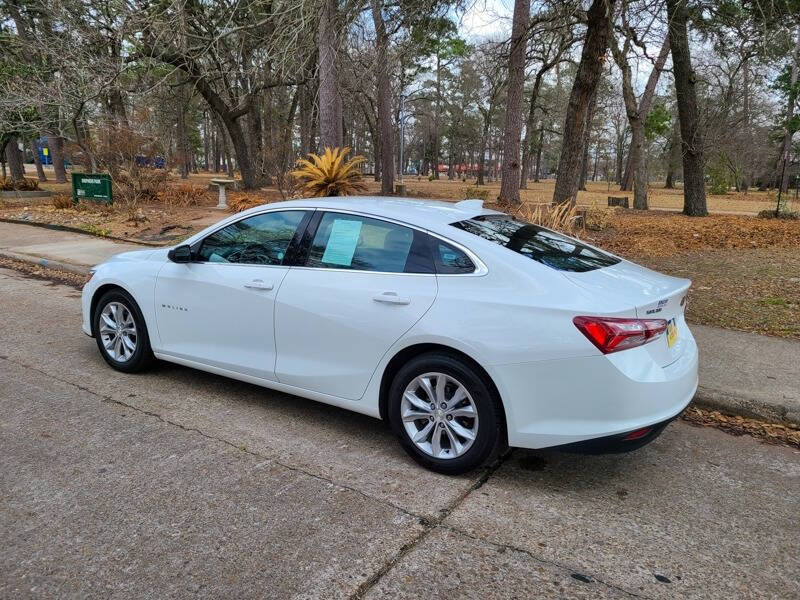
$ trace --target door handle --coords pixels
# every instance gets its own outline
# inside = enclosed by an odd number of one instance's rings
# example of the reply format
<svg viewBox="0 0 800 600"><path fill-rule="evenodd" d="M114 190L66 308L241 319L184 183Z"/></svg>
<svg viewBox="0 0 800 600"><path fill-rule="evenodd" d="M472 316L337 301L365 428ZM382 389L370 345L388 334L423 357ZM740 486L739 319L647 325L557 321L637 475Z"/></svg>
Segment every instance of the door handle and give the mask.
<svg viewBox="0 0 800 600"><path fill-rule="evenodd" d="M411 302L410 298L400 296L395 292L386 291L380 294L373 295L373 300L377 302L389 304L403 305L407 305Z"/></svg>
<svg viewBox="0 0 800 600"><path fill-rule="evenodd" d="M272 283L266 283L262 280L258 279L254 279L252 282L244 284L245 288L257 290L272 290L274 286Z"/></svg>

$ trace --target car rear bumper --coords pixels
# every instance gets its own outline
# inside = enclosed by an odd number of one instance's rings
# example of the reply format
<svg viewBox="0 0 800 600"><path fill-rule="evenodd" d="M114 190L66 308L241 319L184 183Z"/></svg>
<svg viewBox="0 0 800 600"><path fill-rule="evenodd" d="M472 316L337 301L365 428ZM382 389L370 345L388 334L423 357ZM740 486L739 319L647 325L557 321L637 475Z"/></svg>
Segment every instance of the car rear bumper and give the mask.
<svg viewBox="0 0 800 600"><path fill-rule="evenodd" d="M685 325L680 333L685 337L686 349L676 361L665 367L657 366L644 346L615 354L507 365L494 366L492 375L501 394L506 414L509 442L512 447L535 448L562 446L599 438L611 438L647 427L655 428L678 416L693 398L698 384L698 353L696 343Z"/></svg>
<svg viewBox="0 0 800 600"><path fill-rule="evenodd" d="M586 440L552 447L553 450L583 454L599 454L622 453L636 450L654 441L672 421L678 418L683 411L678 415L656 424L630 432Z"/></svg>

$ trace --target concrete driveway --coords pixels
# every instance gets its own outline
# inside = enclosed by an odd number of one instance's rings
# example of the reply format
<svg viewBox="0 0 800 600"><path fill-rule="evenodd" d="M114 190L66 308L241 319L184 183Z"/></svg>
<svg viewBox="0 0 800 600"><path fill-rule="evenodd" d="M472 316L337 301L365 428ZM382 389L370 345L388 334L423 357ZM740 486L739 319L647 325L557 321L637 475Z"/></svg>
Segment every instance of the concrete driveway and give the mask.
<svg viewBox="0 0 800 600"><path fill-rule="evenodd" d="M424 471L408 460L381 422L312 402L165 363L147 375L124 375L107 368L92 341L80 332L79 293L71 288L28 279L9 269L0 272L0 597L401 597L414 598L649 597L800 597L800 452L677 422L656 442L634 454L594 457L516 450L495 470L452 479Z"/></svg>

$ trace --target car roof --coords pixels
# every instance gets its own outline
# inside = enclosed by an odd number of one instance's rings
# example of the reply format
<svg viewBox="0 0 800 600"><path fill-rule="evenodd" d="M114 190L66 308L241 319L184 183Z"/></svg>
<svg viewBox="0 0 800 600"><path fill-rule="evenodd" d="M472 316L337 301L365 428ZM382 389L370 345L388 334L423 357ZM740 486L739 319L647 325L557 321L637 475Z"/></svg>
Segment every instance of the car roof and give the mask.
<svg viewBox="0 0 800 600"><path fill-rule="evenodd" d="M499 214L498 212L483 208L481 200L467 200L459 202L453 202L397 197L346 196L341 197L307 198L267 204L252 208L238 216L260 212L267 208L312 208L351 211L390 219L429 229L434 229L482 214Z"/></svg>

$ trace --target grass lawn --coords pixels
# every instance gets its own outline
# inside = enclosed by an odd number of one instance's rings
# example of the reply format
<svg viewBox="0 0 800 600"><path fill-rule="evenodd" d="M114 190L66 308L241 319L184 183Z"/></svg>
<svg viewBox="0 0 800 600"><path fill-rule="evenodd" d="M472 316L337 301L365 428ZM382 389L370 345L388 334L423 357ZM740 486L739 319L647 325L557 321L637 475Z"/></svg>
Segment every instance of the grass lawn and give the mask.
<svg viewBox="0 0 800 600"><path fill-rule="evenodd" d="M690 218L677 213L682 205L682 190L665 190L661 185L652 185L650 198L651 212L617 210L603 231L583 231L578 234L592 243L659 271L693 280L688 316L694 322L796 339L800 339L800 221L758 219L753 216L760 210L774 207L774 192L755 192L707 197L711 216L704 218ZM56 210L49 199L9 200L0 203L0 217L31 220L67 225L97 234L168 244L184 238L227 215L211 208L216 204L216 194L212 192L198 195L198 206L178 206L161 203L143 205L137 209L142 220L133 223L125 210L82 203L80 209ZM409 196L456 200L464 198L469 183L444 180L429 182L426 178L405 177ZM589 192L580 192L578 202L582 206L604 206L608 195L627 195L603 183L589 183ZM553 180L530 185L521 195L526 202L549 203L554 185ZM282 198L275 188L249 194L254 201L274 201ZM215 174L203 173L190 176L190 183L203 188ZM69 191L69 184L44 183L41 187L64 193ZM490 200L496 198L500 183L494 182L486 186ZM368 194L379 193L379 184L368 178ZM170 187L181 181L171 175ZM791 208L800 209L799 203L792 203Z"/></svg>

